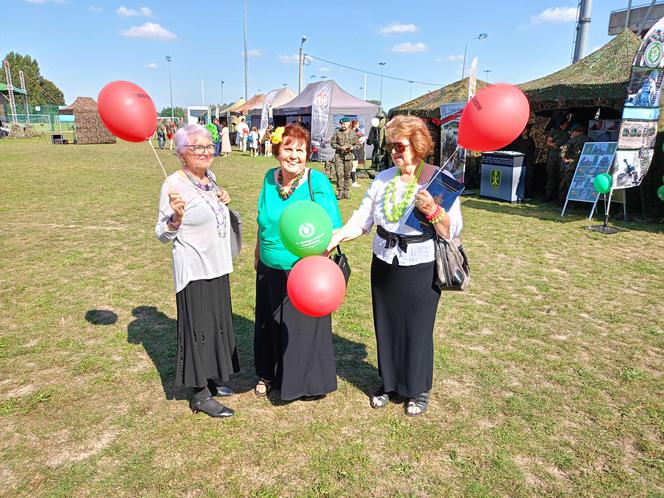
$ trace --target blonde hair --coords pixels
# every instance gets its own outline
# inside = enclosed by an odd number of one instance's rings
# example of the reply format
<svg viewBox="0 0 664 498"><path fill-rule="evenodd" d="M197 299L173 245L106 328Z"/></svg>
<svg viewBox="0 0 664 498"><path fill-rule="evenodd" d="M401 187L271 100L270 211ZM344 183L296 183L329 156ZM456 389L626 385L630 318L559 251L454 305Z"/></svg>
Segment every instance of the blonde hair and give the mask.
<svg viewBox="0 0 664 498"><path fill-rule="evenodd" d="M421 118L413 116L401 115L397 115L386 124L386 129L388 137L399 139L408 139L413 149L414 155L419 158L425 158L433 151L434 143L426 124Z"/></svg>

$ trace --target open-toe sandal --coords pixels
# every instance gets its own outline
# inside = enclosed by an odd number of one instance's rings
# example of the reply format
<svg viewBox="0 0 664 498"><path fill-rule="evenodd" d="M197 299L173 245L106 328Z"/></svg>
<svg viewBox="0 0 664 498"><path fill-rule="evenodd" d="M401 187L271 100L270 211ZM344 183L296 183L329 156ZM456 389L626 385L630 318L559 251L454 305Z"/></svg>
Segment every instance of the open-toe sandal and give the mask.
<svg viewBox="0 0 664 498"><path fill-rule="evenodd" d="M426 412L428 406L429 396L429 392L423 392L409 400L406 405L406 415L413 417L418 416Z"/></svg>
<svg viewBox="0 0 664 498"><path fill-rule="evenodd" d="M267 396L272 389L272 382L265 379L259 379L254 389L255 396Z"/></svg>
<svg viewBox="0 0 664 498"><path fill-rule="evenodd" d="M382 386L370 397L370 405L373 409L377 409L382 408L388 404L390 400L389 394L385 392Z"/></svg>

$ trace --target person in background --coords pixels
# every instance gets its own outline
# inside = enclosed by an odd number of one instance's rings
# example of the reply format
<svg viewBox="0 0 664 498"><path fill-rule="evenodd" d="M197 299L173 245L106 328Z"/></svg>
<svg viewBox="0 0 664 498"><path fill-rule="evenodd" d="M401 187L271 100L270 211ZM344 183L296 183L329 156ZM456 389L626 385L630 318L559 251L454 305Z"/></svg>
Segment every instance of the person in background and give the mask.
<svg viewBox="0 0 664 498"><path fill-rule="evenodd" d="M360 160L364 161L364 147L363 147L365 140L359 128L359 120L351 120L351 130L357 135L360 146L353 150L354 158L352 162L351 179L351 186L354 187L362 187L356 180L356 173Z"/></svg>
<svg viewBox="0 0 664 498"><path fill-rule="evenodd" d="M221 145L221 155L227 157L231 155L232 149L230 140L229 135L229 129L225 122L222 126L221 135L220 133L221 139L220 141Z"/></svg>
<svg viewBox="0 0 664 498"><path fill-rule="evenodd" d="M166 127L163 122L164 121L159 121L158 125L157 126L157 137L158 145L161 150L163 150L165 146L166 134Z"/></svg>
<svg viewBox="0 0 664 498"><path fill-rule="evenodd" d="M570 127L570 134L571 138L560 149L561 156L560 187L558 198L559 202L563 202L567 199L567 194L574 176L579 159L585 144L591 140L586 134L586 129L582 124L576 123Z"/></svg>
<svg viewBox="0 0 664 498"><path fill-rule="evenodd" d="M264 146L264 153L266 157L272 157L272 141L271 143L273 129L273 125L268 125L262 138Z"/></svg>
<svg viewBox="0 0 664 498"><path fill-rule="evenodd" d="M547 176L545 198L546 201L552 201L558 199L560 184L560 147L566 143L569 139L569 131L568 133L569 121L565 116L560 116L555 120L555 125L550 130L546 140L546 147L548 147L546 168Z"/></svg>
<svg viewBox="0 0 664 498"><path fill-rule="evenodd" d="M244 117L242 117L237 127L239 146L242 152L246 152L247 146L247 139L250 132L249 128L246 122Z"/></svg>
<svg viewBox="0 0 664 498"><path fill-rule="evenodd" d="M218 135L218 139L215 143L216 148L215 151L215 156L220 156L221 154L221 145L222 147L221 141L222 127L218 118L214 118L213 123L217 130Z"/></svg>
<svg viewBox="0 0 664 498"><path fill-rule="evenodd" d="M223 385L233 373L239 372L239 364L234 335L229 276L233 269L231 249L231 223L227 205L230 201L230 195L218 186L215 175L210 171L215 148L209 131L201 125L188 125L177 131L174 138L176 150L182 168L169 176L162 185L155 233L160 242L173 244L173 266L177 311L177 347L175 385L194 388L189 408L194 412L202 412L212 417L226 418L233 415L234 411L218 402L213 396L231 396L233 391Z"/></svg>
<svg viewBox="0 0 664 498"><path fill-rule="evenodd" d="M334 229L341 226L339 207L329 180L322 173L306 166L310 153L310 136L307 130L295 123L284 128L278 127L272 134L273 149L279 167L269 169L265 175L258 202L258 230L254 266L256 270L256 288L254 358L258 380L255 386L255 395L266 396L273 387L279 388L282 400L319 397L336 390L337 385L332 343L331 316L313 317L301 314L288 299L287 281L290 270L301 259L289 252L283 244L279 235L279 220L284 210L295 202L311 200L310 187L315 202L322 206L330 216Z"/></svg>
<svg viewBox="0 0 664 498"><path fill-rule="evenodd" d="M526 173L525 184L525 197L531 197L534 189L535 167L535 162L537 154L537 148L534 139L529 135L532 128L532 124L528 123L520 135L509 145L502 150L518 152L524 154L523 167L524 165Z"/></svg>
<svg viewBox="0 0 664 498"><path fill-rule="evenodd" d="M174 135L176 131L176 127L172 120L168 120L166 124L166 136L169 142L169 150L173 150L173 141Z"/></svg>
<svg viewBox="0 0 664 498"><path fill-rule="evenodd" d="M341 128L334 133L330 142L331 146L336 152L334 160L336 170L337 188L337 199L350 199L349 190L351 183L351 172L353 167L354 151L360 147L360 144L356 133L350 129L351 124L349 118L344 116L340 120L340 124Z"/></svg>
<svg viewBox="0 0 664 498"><path fill-rule="evenodd" d="M433 149L434 143L425 122L419 117L399 115L386 124L388 140L387 147L395 166L379 172L369 187L359 207L344 226L334 233L328 248L328 253L343 241L352 240L370 232L373 225L377 225L377 234L374 238L370 280L379 372L382 384L369 400L373 409L383 408L396 393L409 399L406 405L406 416L419 416L427 410L433 375L433 333L436 314L441 292L434 284L435 268L434 234L449 240L458 236L463 226L459 198L455 200L448 213L438 204L425 187L439 168L424 161ZM424 233L405 224L412 205L425 216L433 228ZM448 171L439 172L452 177Z"/></svg>
<svg viewBox="0 0 664 498"><path fill-rule="evenodd" d="M258 132L256 127L252 127L251 131L247 137L247 141L250 149L251 156L254 157L258 156L259 141L259 137Z"/></svg>

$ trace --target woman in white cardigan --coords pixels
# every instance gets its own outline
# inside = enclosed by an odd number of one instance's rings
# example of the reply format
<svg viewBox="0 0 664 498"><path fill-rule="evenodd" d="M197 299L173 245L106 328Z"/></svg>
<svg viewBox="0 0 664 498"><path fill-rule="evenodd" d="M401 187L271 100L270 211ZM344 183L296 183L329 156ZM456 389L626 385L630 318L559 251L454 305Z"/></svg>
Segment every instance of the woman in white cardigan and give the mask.
<svg viewBox="0 0 664 498"><path fill-rule="evenodd" d="M341 242L351 240L369 232L374 224L378 227L374 240L371 274L372 303L377 344L379 373L383 383L370 399L371 407L383 408L394 394L409 398L405 413L410 416L421 415L427 409L433 374L433 331L440 290L434 285L435 263L434 232L423 233L405 224L412 204L426 216L438 235L447 239L458 236L463 226L459 200L446 212L424 188L439 168L425 163L424 158L433 150L433 142L426 125L421 119L411 116L397 116L387 124L388 148L395 166L379 173L368 189L359 207L345 225L332 236L329 252Z"/></svg>

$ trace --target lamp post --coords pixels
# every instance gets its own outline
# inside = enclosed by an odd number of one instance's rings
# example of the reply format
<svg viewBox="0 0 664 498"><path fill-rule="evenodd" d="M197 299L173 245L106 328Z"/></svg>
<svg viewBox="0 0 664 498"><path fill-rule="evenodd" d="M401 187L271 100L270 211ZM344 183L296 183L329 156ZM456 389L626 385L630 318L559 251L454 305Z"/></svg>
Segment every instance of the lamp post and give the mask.
<svg viewBox="0 0 664 498"><path fill-rule="evenodd" d="M247 39L247 0L244 0L243 5L243 23L244 31L243 29L244 37L244 68L245 90L245 100L249 99L248 98L248 62Z"/></svg>
<svg viewBox="0 0 664 498"><path fill-rule="evenodd" d="M379 62L380 70L380 104L382 108L383 102L383 68L386 64L386 62Z"/></svg>
<svg viewBox="0 0 664 498"><path fill-rule="evenodd" d="M493 71L491 69L487 69L483 71L485 74L485 82L489 83L489 73Z"/></svg>
<svg viewBox="0 0 664 498"><path fill-rule="evenodd" d="M221 80L221 101L220 103L223 107L224 102L223 89L224 84L224 80Z"/></svg>
<svg viewBox="0 0 664 498"><path fill-rule="evenodd" d="M171 68L171 64L172 60L171 56L167 55L166 60L168 64L169 80L170 97L171 117L171 121L174 122L174 115L173 98L172 85Z"/></svg>
<svg viewBox="0 0 664 498"><path fill-rule="evenodd" d="M467 52L468 44L472 41L476 39L481 40L485 39L489 36L488 35L487 33L481 33L474 37L465 44L463 63L462 74L462 80L465 76L465 71Z"/></svg>
<svg viewBox="0 0 664 498"><path fill-rule="evenodd" d="M412 100L412 83L415 81L410 80L408 81L409 85L409 100Z"/></svg>
<svg viewBox="0 0 664 498"><path fill-rule="evenodd" d="M303 44L307 41L307 37L303 35L301 38L301 41L299 51L299 71L298 90L298 94L301 93L303 85L303 67L304 61Z"/></svg>

